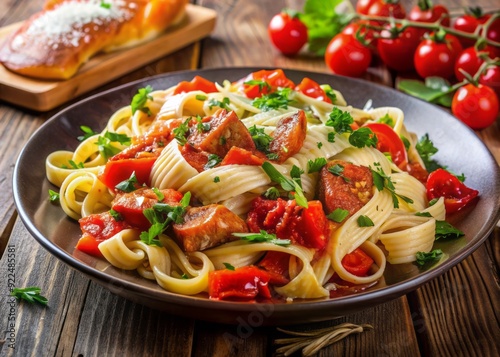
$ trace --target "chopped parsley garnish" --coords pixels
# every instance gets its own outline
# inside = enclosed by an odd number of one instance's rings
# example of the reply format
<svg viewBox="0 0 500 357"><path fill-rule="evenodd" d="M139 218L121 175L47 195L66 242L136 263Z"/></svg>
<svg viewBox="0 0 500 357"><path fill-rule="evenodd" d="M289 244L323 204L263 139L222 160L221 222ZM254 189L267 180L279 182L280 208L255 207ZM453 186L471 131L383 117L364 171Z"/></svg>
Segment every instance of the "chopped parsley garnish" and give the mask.
<svg viewBox="0 0 500 357"><path fill-rule="evenodd" d="M323 143L321 142L317 142L317 145L318 149L321 149L323 145Z"/></svg>
<svg viewBox="0 0 500 357"><path fill-rule="evenodd" d="M218 165L222 160L218 155L214 154L209 154L208 157L208 162L205 164L204 169L209 169L214 167Z"/></svg>
<svg viewBox="0 0 500 357"><path fill-rule="evenodd" d="M334 104L337 99L337 97L334 91L331 87L330 85L326 84L319 86L322 88L326 95L330 100Z"/></svg>
<svg viewBox="0 0 500 357"><path fill-rule="evenodd" d="M264 230L260 230L260 233L233 233L233 236L239 237L240 239L245 240L251 242L265 242L272 243L277 245L286 246L291 244L291 241L288 239L278 239L275 234L268 233Z"/></svg>
<svg viewBox="0 0 500 357"><path fill-rule="evenodd" d="M327 218L335 222L340 223L346 219L349 214L349 211L344 209L338 208L337 208L329 214L328 213Z"/></svg>
<svg viewBox="0 0 500 357"><path fill-rule="evenodd" d="M153 100L153 98L150 94L153 90L153 88L149 85L148 85L144 88L140 88L137 93L132 99L131 106L132 114L135 114L136 111L139 110L145 113L149 116L152 114L150 110L146 105L147 101L149 100Z"/></svg>
<svg viewBox="0 0 500 357"><path fill-rule="evenodd" d="M392 127L393 128L395 124L393 119L392 119L387 112L383 117L379 118L378 121L380 123L386 124Z"/></svg>
<svg viewBox="0 0 500 357"><path fill-rule="evenodd" d="M417 252L416 255L416 263L421 267L427 264L433 262L438 261L442 258L443 253L441 249L436 249L430 252Z"/></svg>
<svg viewBox="0 0 500 357"><path fill-rule="evenodd" d="M107 159L115 155L121 151L120 149L110 144L113 142L117 142L123 145L130 145L131 141L131 138L124 134L113 133L108 131L106 131L103 136L99 136L97 141L98 149L100 153L103 157Z"/></svg>
<svg viewBox="0 0 500 357"><path fill-rule="evenodd" d="M257 85L259 88L259 92L262 92L265 87L269 92L272 88L270 84L262 80L258 80L254 79L252 80L250 80L243 83L246 85Z"/></svg>
<svg viewBox="0 0 500 357"><path fill-rule="evenodd" d="M204 101L208 98L207 97L206 95L201 95L199 94L195 96L196 99L200 101Z"/></svg>
<svg viewBox="0 0 500 357"><path fill-rule="evenodd" d="M100 7L107 9L110 9L112 5L110 4L112 3L108 3L104 1L101 1L100 3Z"/></svg>
<svg viewBox="0 0 500 357"><path fill-rule="evenodd" d="M83 162L79 162L78 164L73 161L74 160L69 160L68 162L70 165L70 167L63 165L62 168L67 169L71 168L72 169L83 169L84 167L84 166Z"/></svg>
<svg viewBox="0 0 500 357"><path fill-rule="evenodd" d="M211 127L210 123L201 121L203 120L201 116L197 116L196 121L197 119L197 128L198 132L203 133L201 132L206 132L210 131Z"/></svg>
<svg viewBox="0 0 500 357"><path fill-rule="evenodd" d="M157 203L151 208L146 209L142 212L151 224L151 226L148 231L141 232L140 239L146 244L151 245L162 246L161 242L157 237L164 232L171 223L179 224L183 223L184 217L191 198L191 193L187 192L180 201L180 205L172 206L165 203Z"/></svg>
<svg viewBox="0 0 500 357"><path fill-rule="evenodd" d="M374 226L374 222L367 216L365 215L360 215L357 220L358 226L361 227L369 227Z"/></svg>
<svg viewBox="0 0 500 357"><path fill-rule="evenodd" d="M351 180L343 175L344 170L344 166L340 164L336 164L328 168L328 171L334 175L337 176L342 177L345 182L349 183Z"/></svg>
<svg viewBox="0 0 500 357"><path fill-rule="evenodd" d="M269 152L269 145L273 138L269 135L265 133L265 129L263 128L257 128L255 124L248 129L251 136L255 144L257 149L262 152L267 153Z"/></svg>
<svg viewBox="0 0 500 357"><path fill-rule="evenodd" d="M225 262L223 264L227 270L235 271L235 267L229 263Z"/></svg>
<svg viewBox="0 0 500 357"><path fill-rule="evenodd" d="M353 131L349 137L349 143L354 146L358 148L369 147L377 147L377 137L370 128L366 127L362 127L354 131Z"/></svg>
<svg viewBox="0 0 500 357"><path fill-rule="evenodd" d="M300 174L298 178L296 176L297 172L303 172L299 168L295 169L296 166L292 167L291 173L292 179L290 179L281 174L270 162L265 162L261 165L263 169L273 182L280 184L283 189L288 192L295 192L294 197L298 205L307 208L308 204L303 192L300 181Z"/></svg>
<svg viewBox="0 0 500 357"><path fill-rule="evenodd" d="M60 198L60 194L50 189L48 190L49 194L49 201L52 202L58 202Z"/></svg>
<svg viewBox="0 0 500 357"><path fill-rule="evenodd" d="M267 155L266 153L266 157L270 160L278 160L279 156L277 153L268 153Z"/></svg>
<svg viewBox="0 0 500 357"><path fill-rule="evenodd" d="M264 192L264 197L266 197L268 199L275 200L280 197L280 193L278 189L275 187L271 187Z"/></svg>
<svg viewBox="0 0 500 357"><path fill-rule="evenodd" d="M327 135L327 141L331 143L334 143L335 141L335 133L333 132L329 132Z"/></svg>
<svg viewBox="0 0 500 357"><path fill-rule="evenodd" d="M181 279L189 279L189 276L185 273L184 272L181 276Z"/></svg>
<svg viewBox="0 0 500 357"><path fill-rule="evenodd" d="M430 139L428 134L426 134L420 138L416 145L416 149L423 161L427 171L432 172L439 168L445 168L438 163L438 162L431 158L435 154L439 151L438 150Z"/></svg>
<svg viewBox="0 0 500 357"><path fill-rule="evenodd" d="M224 97L222 101L220 101L214 98L212 98L208 101L208 105L210 110L214 107L217 107L228 110L231 110L229 106L230 102L230 99L226 97Z"/></svg>
<svg viewBox="0 0 500 357"><path fill-rule="evenodd" d="M307 172L310 173L318 172L327 164L327 160L324 158L317 158L313 161L314 160L308 160L307 167Z"/></svg>
<svg viewBox="0 0 500 357"><path fill-rule="evenodd" d="M436 204L439 199L440 198L435 198L431 200L430 200L428 204L430 205L428 206L434 206L432 205Z"/></svg>
<svg viewBox="0 0 500 357"><path fill-rule="evenodd" d="M24 300L30 303L38 303L43 305L47 305L48 301L45 297L40 294L42 288L36 287L28 287L24 288L13 288L10 294L18 300Z"/></svg>
<svg viewBox="0 0 500 357"><path fill-rule="evenodd" d="M464 233L460 230L453 226L449 223L445 221L436 220L436 224L435 233L435 238L436 240L441 239L451 239L458 238L464 235Z"/></svg>
<svg viewBox="0 0 500 357"><path fill-rule="evenodd" d="M351 126L354 121L352 115L347 111L343 111L335 106L330 114L328 119L325 124L327 126L333 127L335 131L339 134L346 133L351 133L353 130Z"/></svg>
<svg viewBox="0 0 500 357"><path fill-rule="evenodd" d="M398 198L409 204L413 203L413 200L410 198L396 193L394 184L391 178L385 174L383 170L379 165L375 164L377 171L371 169L372 173L373 179L374 184L378 190L378 191L382 191L385 187L391 194L394 208L399 208L399 203Z"/></svg>
<svg viewBox="0 0 500 357"><path fill-rule="evenodd" d="M82 141L83 141L95 135L97 135L97 133L93 131L94 130L87 126L80 126L80 130L85 134L77 137L77 140Z"/></svg>
<svg viewBox="0 0 500 357"><path fill-rule="evenodd" d="M424 217L432 218L432 215L428 212L417 212L416 211L415 216Z"/></svg>
<svg viewBox="0 0 500 357"><path fill-rule="evenodd" d="M153 186L152 190L155 194L157 197L158 201L163 201L165 197L163 193L158 188L154 187Z"/></svg>
<svg viewBox="0 0 500 357"><path fill-rule="evenodd" d="M401 139L404 145L406 150L408 151L410 147L410 145L411 145L409 140L405 137L401 135L400 134L400 139Z"/></svg>
<svg viewBox="0 0 500 357"><path fill-rule="evenodd" d="M134 170L129 178L119 183L115 186L116 189L125 192L131 192L137 189L137 187L138 181Z"/></svg>
<svg viewBox="0 0 500 357"><path fill-rule="evenodd" d="M220 178L221 177L218 176L214 177L213 182L215 183L219 183L220 182Z"/></svg>
<svg viewBox="0 0 500 357"><path fill-rule="evenodd" d="M290 88L284 88L274 92L267 94L265 94L260 97L255 98L252 102L253 106L262 110L263 111L267 111L275 109L287 109L289 104L290 104L294 101L288 98L293 90Z"/></svg>
<svg viewBox="0 0 500 357"><path fill-rule="evenodd" d="M123 221L123 219L122 215L118 212L112 209L110 209L109 212L111 216L112 216L114 220L118 222L119 221Z"/></svg>
<svg viewBox="0 0 500 357"><path fill-rule="evenodd" d="M173 129L173 134L179 145L184 146L187 142L187 135L189 131L189 122L192 119L188 118L181 124L177 128Z"/></svg>

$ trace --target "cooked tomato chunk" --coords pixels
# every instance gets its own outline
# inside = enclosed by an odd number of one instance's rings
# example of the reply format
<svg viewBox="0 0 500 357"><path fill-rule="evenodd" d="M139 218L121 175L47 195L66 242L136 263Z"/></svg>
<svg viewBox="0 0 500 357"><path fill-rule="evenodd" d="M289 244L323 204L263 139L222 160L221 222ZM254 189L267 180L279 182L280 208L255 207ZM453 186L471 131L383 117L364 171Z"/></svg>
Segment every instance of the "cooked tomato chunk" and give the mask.
<svg viewBox="0 0 500 357"><path fill-rule="evenodd" d="M188 143L180 147L180 151L185 160L195 169L199 172L205 171L205 166L208 162L208 153L195 148L190 144Z"/></svg>
<svg viewBox="0 0 500 357"><path fill-rule="evenodd" d="M261 166L265 160L255 155L251 152L245 149L234 146L231 148L222 161L220 165L222 166L227 165L250 165Z"/></svg>
<svg viewBox="0 0 500 357"><path fill-rule="evenodd" d="M94 214L81 218L79 222L82 233L83 233L77 244L76 248L86 253L96 256L102 256L98 248L99 243L110 238L124 229L129 228L130 227L128 223L122 220L118 222L108 211L98 214Z"/></svg>
<svg viewBox="0 0 500 357"><path fill-rule="evenodd" d="M282 252L274 251L268 251L262 259L256 265L268 272L270 277L270 284L275 285L283 285L287 284L290 280L289 271L289 267L290 255Z"/></svg>
<svg viewBox="0 0 500 357"><path fill-rule="evenodd" d="M269 151L277 155L276 162L281 163L285 161L290 157L299 152L305 140L307 129L307 120L304 111L300 110L292 115L282 119L278 123L276 129L272 134L273 139L269 145Z"/></svg>
<svg viewBox="0 0 500 357"><path fill-rule="evenodd" d="M248 232L247 226L244 220L224 206L216 204L199 207L189 207L184 217L184 222L180 224L174 224L173 228L176 239L185 252L190 252L204 250L238 238L234 237L231 233L244 232Z"/></svg>
<svg viewBox="0 0 500 357"><path fill-rule="evenodd" d="M247 223L251 232L259 232L261 229L273 234L282 239L290 239L293 243L320 250L325 247L330 230L328 221L324 213L321 202L317 201L308 201L308 209L297 205L295 200L284 200L280 198L276 200L268 200L258 197L253 202L247 217Z"/></svg>
<svg viewBox="0 0 500 357"><path fill-rule="evenodd" d="M338 208L349 211L349 215L352 215L367 203L372 196L373 177L369 168L338 160L330 161L330 162L321 169L319 181L319 190L318 195L325 208L327 215Z"/></svg>
<svg viewBox="0 0 500 357"><path fill-rule="evenodd" d="M146 230L150 227L150 223L143 213L144 210L152 207L159 202L158 197L152 189L146 188L142 188L129 193L121 193L116 196L112 204L112 209L121 214L125 221L134 227ZM165 196L161 202L173 206L178 205L183 196L180 192L172 189L164 189L159 191Z"/></svg>
<svg viewBox="0 0 500 357"><path fill-rule="evenodd" d="M234 112L229 112L221 108L212 116L207 120L206 118L201 121L209 126L208 131L198 130L197 126L191 127L191 131L187 141L196 148L209 153L217 155L222 158L228 153L232 146L236 146L247 150L251 152L255 150L255 145L251 136L247 128L240 120Z"/></svg>

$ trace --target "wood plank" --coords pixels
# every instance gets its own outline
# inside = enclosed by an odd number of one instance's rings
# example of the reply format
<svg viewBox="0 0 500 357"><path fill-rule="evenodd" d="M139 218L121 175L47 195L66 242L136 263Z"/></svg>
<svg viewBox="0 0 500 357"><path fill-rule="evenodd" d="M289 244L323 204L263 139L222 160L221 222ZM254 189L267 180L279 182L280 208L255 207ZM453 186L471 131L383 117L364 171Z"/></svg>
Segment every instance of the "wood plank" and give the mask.
<svg viewBox="0 0 500 357"><path fill-rule="evenodd" d="M92 58L82 66L75 76L67 80L40 80L28 78L9 71L0 65L0 99L28 108L43 111L49 110L69 100L103 84L121 76L154 60L158 59L206 36L211 32L215 24L216 13L210 9L188 4L186 11L186 18L179 24L166 31L162 36L135 47L110 53L101 53ZM0 39L6 36L20 25L14 24L0 30Z"/></svg>

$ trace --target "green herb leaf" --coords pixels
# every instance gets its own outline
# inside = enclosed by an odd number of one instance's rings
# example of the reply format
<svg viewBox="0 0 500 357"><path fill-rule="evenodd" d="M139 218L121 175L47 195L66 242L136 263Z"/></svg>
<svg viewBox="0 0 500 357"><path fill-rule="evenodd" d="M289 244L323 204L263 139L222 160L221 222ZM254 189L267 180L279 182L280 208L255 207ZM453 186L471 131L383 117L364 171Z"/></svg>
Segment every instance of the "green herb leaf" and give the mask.
<svg viewBox="0 0 500 357"><path fill-rule="evenodd" d="M27 287L25 288L13 288L10 294L18 300L24 300L30 303L39 303L45 306L48 302L47 298L41 295L41 289L38 287Z"/></svg>
<svg viewBox="0 0 500 357"><path fill-rule="evenodd" d="M83 169L84 167L84 166L83 162L79 162L78 164L73 161L74 160L70 160L68 161L72 169Z"/></svg>
<svg viewBox="0 0 500 357"><path fill-rule="evenodd" d="M330 114L328 119L325 124L327 126L333 127L335 131L339 134L346 133L351 133L353 130L350 125L354 122L352 115L347 111L343 111L335 106Z"/></svg>
<svg viewBox="0 0 500 357"><path fill-rule="evenodd" d="M343 174L344 170L344 166L340 164L336 164L328 168L328 171L333 174L333 175L342 177L346 183L350 182L350 179L344 176Z"/></svg>
<svg viewBox="0 0 500 357"><path fill-rule="evenodd" d="M280 184L283 189L288 192L295 192L294 198L299 206L307 208L308 206L307 200L305 197L299 182L295 179L290 179L281 174L270 162L265 162L261 165L263 169L273 182Z"/></svg>
<svg viewBox="0 0 500 357"><path fill-rule="evenodd" d="M464 233L460 230L456 228L449 223L445 221L436 220L436 224L435 233L435 238L436 240L441 239L451 239L458 238L465 235L464 234Z"/></svg>
<svg viewBox="0 0 500 357"><path fill-rule="evenodd" d="M357 222L359 227L367 227L374 226L374 223L368 216L364 215L360 215L357 220Z"/></svg>
<svg viewBox="0 0 500 357"><path fill-rule="evenodd" d="M338 208L337 208L328 215L327 214L327 218L335 222L340 223L344 221L348 216L349 215L349 211L344 209Z"/></svg>
<svg viewBox="0 0 500 357"><path fill-rule="evenodd" d="M101 0L100 5L100 7L107 9L110 9L111 7L111 3L107 3L107 2Z"/></svg>
<svg viewBox="0 0 500 357"><path fill-rule="evenodd" d="M260 230L260 233L233 233L233 236L239 237L240 239L245 240L251 242L265 242L272 243L277 245L286 246L291 244L291 241L288 239L278 239L276 235L268 233L264 230Z"/></svg>
<svg viewBox="0 0 500 357"><path fill-rule="evenodd" d="M271 187L265 191L263 195L268 199L275 200L280 197L280 193L278 189L275 187Z"/></svg>
<svg viewBox="0 0 500 357"><path fill-rule="evenodd" d="M259 92L262 92L266 87L267 91L270 91L272 88L270 84L262 80L259 80L254 79L244 82L245 85L258 85L259 89Z"/></svg>
<svg viewBox="0 0 500 357"><path fill-rule="evenodd" d="M181 279L189 279L189 276L185 273L184 272L181 276Z"/></svg>
<svg viewBox="0 0 500 357"><path fill-rule="evenodd" d="M121 151L120 149L116 147L111 144L113 142L117 142L123 145L130 145L132 139L124 134L113 133L106 131L103 136L99 136L97 141L98 149L102 156L107 159L115 155Z"/></svg>
<svg viewBox="0 0 500 357"><path fill-rule="evenodd" d="M421 157L427 171L432 172L440 168L445 168L438 163L438 162L431 158L435 154L439 151L438 150L430 139L428 134L424 134L417 143L415 147L420 156Z"/></svg>
<svg viewBox="0 0 500 357"><path fill-rule="evenodd" d="M80 130L85 134L82 136L78 136L76 140L83 141L95 135L97 135L97 133L93 131L90 127L86 126L80 126Z"/></svg>
<svg viewBox="0 0 500 357"><path fill-rule="evenodd" d="M292 88L284 88L268 94L265 94L260 97L255 98L252 102L253 106L262 110L263 111L267 111L275 109L281 109L279 108L287 109L289 104L290 104L294 101L288 98L292 92Z"/></svg>
<svg viewBox="0 0 500 357"><path fill-rule="evenodd" d="M379 118L377 122L389 125L390 126L393 128L395 123L392 117L391 118L387 112L383 117Z"/></svg>
<svg viewBox="0 0 500 357"><path fill-rule="evenodd" d="M265 129L263 128L257 128L255 124L248 129L251 136L256 146L257 150L261 151L265 153L269 153L269 145L273 138L269 135L265 133Z"/></svg>
<svg viewBox="0 0 500 357"><path fill-rule="evenodd" d="M154 187L153 186L152 190L155 194L157 197L158 201L163 201L165 197L163 193L158 188Z"/></svg>
<svg viewBox="0 0 500 357"><path fill-rule="evenodd" d="M308 160L307 166L307 170L309 174L311 173L318 172L327 164L327 160L324 158L316 158L314 161L310 160Z"/></svg>
<svg viewBox="0 0 500 357"><path fill-rule="evenodd" d="M187 135L189 132L189 123L191 119L192 118L187 118L181 125L173 130L173 134L179 145L184 146L187 142Z"/></svg>
<svg viewBox="0 0 500 357"><path fill-rule="evenodd" d="M415 216L426 217L432 218L432 215L428 212L417 212L416 211Z"/></svg>
<svg viewBox="0 0 500 357"><path fill-rule="evenodd" d="M235 267L229 263L225 262L222 264L224 265L226 269L233 271L235 271Z"/></svg>
<svg viewBox="0 0 500 357"><path fill-rule="evenodd" d="M132 114L135 114L136 111L139 110L145 113L149 116L151 113L150 109L146 106L146 104L148 100L153 100L153 98L150 94L153 90L153 88L149 85L148 85L144 88L142 88L138 89L138 93L133 96L131 104Z"/></svg>
<svg viewBox="0 0 500 357"><path fill-rule="evenodd" d="M111 216L112 216L115 221L119 222L124 220L123 216L118 212L113 209L110 209L109 212Z"/></svg>
<svg viewBox="0 0 500 357"><path fill-rule="evenodd" d="M209 154L208 157L208 162L205 164L204 169L206 169L206 170L214 167L218 165L222 160L218 155L214 154Z"/></svg>
<svg viewBox="0 0 500 357"><path fill-rule="evenodd" d="M430 77L424 82L417 80L402 80L398 82L398 89L408 94L432 103L448 107L451 107L454 91L447 81L438 77Z"/></svg>
<svg viewBox="0 0 500 357"><path fill-rule="evenodd" d="M354 146L359 148L368 147L377 147L377 137L370 128L366 127L362 127L354 131L353 131L349 137L349 143Z"/></svg>
<svg viewBox="0 0 500 357"><path fill-rule="evenodd" d="M115 188L124 192L131 192L136 190L137 188L138 181L135 172L135 170L128 179L121 182L116 185Z"/></svg>
<svg viewBox="0 0 500 357"><path fill-rule="evenodd" d="M206 95L201 95L199 94L195 96L196 99L200 101L204 101L208 98L207 97Z"/></svg>
<svg viewBox="0 0 500 357"><path fill-rule="evenodd" d="M226 97L224 97L222 101L220 101L214 98L212 98L208 101L208 105L210 110L214 107L217 107L228 110L229 111L231 110L229 106L230 102L230 99Z"/></svg>
<svg viewBox="0 0 500 357"><path fill-rule="evenodd" d="M219 183L220 182L220 178L221 177L218 176L214 177L213 182L215 183Z"/></svg>
<svg viewBox="0 0 500 357"><path fill-rule="evenodd" d="M416 255L416 263L421 267L427 264L427 263L431 263L440 260L443 254L442 250L440 249L436 249L430 252L417 252Z"/></svg>
<svg viewBox="0 0 500 357"><path fill-rule="evenodd" d="M50 189L48 190L49 194L49 198L50 202L58 202L60 198L60 194L59 193L54 191Z"/></svg>
<svg viewBox="0 0 500 357"><path fill-rule="evenodd" d="M331 87L331 86L327 84L322 84L324 85L320 85L320 86L323 90L332 103L335 103L337 99L337 97L334 91Z"/></svg>
<svg viewBox="0 0 500 357"><path fill-rule="evenodd" d="M398 198L409 204L413 203L413 200L410 198L396 193L394 184L391 178L385 174L383 170L380 166L380 164L376 165L376 171L371 168L373 179L374 184L378 191L383 191L381 190L386 189L392 194L393 204L394 208L399 208L399 203Z"/></svg>

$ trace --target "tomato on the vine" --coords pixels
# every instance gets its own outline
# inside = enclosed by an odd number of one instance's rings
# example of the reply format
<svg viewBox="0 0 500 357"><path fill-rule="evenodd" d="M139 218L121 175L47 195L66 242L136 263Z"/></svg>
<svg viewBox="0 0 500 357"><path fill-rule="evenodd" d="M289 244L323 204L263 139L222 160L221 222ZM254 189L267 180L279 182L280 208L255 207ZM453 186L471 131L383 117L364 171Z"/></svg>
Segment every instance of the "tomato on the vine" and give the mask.
<svg viewBox="0 0 500 357"><path fill-rule="evenodd" d="M268 28L268 32L271 40L275 47L281 52L286 55L293 55L299 52L303 46L307 43L308 37L307 28L298 17L292 16L285 12L281 12L273 17L270 22Z"/></svg>
<svg viewBox="0 0 500 357"><path fill-rule="evenodd" d="M453 76L454 72L454 64L458 56L462 50L462 47L458 39L454 36L450 34L445 34L444 36L438 32L437 34L431 36L420 43L415 52L414 59L415 68L418 74L424 78L432 76L437 76L445 78L449 78Z"/></svg>
<svg viewBox="0 0 500 357"><path fill-rule="evenodd" d="M475 198L478 196L479 192L476 190L468 187L455 176L446 170L440 168L430 173L426 184L427 196L428 200L437 199L444 196L444 199L446 213L453 213L459 211Z"/></svg>
<svg viewBox="0 0 500 357"><path fill-rule="evenodd" d="M381 2L381 0L358 0L356 4L356 11L361 14L368 15L368 11L372 5L376 2Z"/></svg>
<svg viewBox="0 0 500 357"><path fill-rule="evenodd" d="M343 33L339 33L331 40L327 47L325 55L325 62L332 72L341 75L355 77L359 77L366 71L370 64L372 58L371 51L363 45L352 35L348 35Z"/></svg>
<svg viewBox="0 0 500 357"><path fill-rule="evenodd" d="M401 3L397 0L381 0L373 3L368 10L367 15L372 16L391 17L399 19L404 19L406 16L406 11Z"/></svg>
<svg viewBox="0 0 500 357"><path fill-rule="evenodd" d="M454 95L452 102L452 113L460 120L471 128L476 130L483 129L491 125L496 120L499 110L499 101L494 91L490 87L479 84L476 86L470 83L459 88Z"/></svg>
<svg viewBox="0 0 500 357"><path fill-rule="evenodd" d="M454 29L465 32L471 34L475 32L478 26L483 25L488 21L491 16L488 14L484 15L480 7L467 9L465 14L457 18L453 24ZM490 24L486 33L486 38L487 38L493 41L500 42L500 18L498 18ZM463 37L459 37L459 38L465 48L466 47L473 46L476 40Z"/></svg>
<svg viewBox="0 0 500 357"><path fill-rule="evenodd" d="M396 27L389 27L381 31L380 36L377 42L377 48L379 55L385 64L390 68L400 72L406 72L414 69L414 56L416 49L419 45L420 41L420 33L415 27L407 27L403 32L397 33L400 25Z"/></svg>
<svg viewBox="0 0 500 357"><path fill-rule="evenodd" d="M484 59L480 58L478 51L475 47L469 47L461 52L456 60L454 68L455 76L458 81L462 81L465 77L461 70L467 73L471 76L474 76L484 62ZM488 57L493 58L495 57L494 50L490 46L486 46L484 49L480 49L479 51L484 53L488 55Z"/></svg>
<svg viewBox="0 0 500 357"><path fill-rule="evenodd" d="M448 27L450 24L450 18L448 10L445 6L438 4L434 6L431 0L420 0L417 5L412 8L408 15L408 19L412 21L427 23L432 23L436 22L440 20L441 25Z"/></svg>
<svg viewBox="0 0 500 357"><path fill-rule="evenodd" d="M500 67L498 66L494 66L490 68L487 68L485 72L479 77L479 83L484 84L482 85L488 86L494 90L499 100L500 100Z"/></svg>

